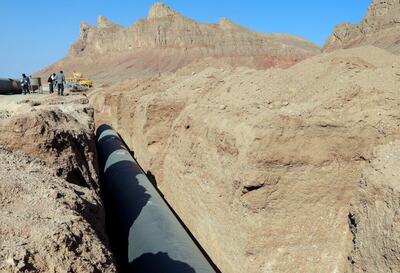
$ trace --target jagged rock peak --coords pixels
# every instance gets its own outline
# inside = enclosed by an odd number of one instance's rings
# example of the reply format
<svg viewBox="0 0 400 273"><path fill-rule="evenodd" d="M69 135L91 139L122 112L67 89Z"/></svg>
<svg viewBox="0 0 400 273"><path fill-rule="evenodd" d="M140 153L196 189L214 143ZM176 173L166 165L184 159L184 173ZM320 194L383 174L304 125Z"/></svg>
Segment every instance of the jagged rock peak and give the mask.
<svg viewBox="0 0 400 273"><path fill-rule="evenodd" d="M396 25L399 25L400 21L400 0L374 0L371 5L370 5L366 16L362 22L360 26L364 32L368 32L380 30L385 28L392 27Z"/></svg>
<svg viewBox="0 0 400 273"><path fill-rule="evenodd" d="M173 16L179 15L179 13L172 9L168 6L163 3L159 2L158 2L154 4L150 10L148 15L148 19L160 18L164 17Z"/></svg>
<svg viewBox="0 0 400 273"><path fill-rule="evenodd" d="M88 29L93 28L93 26L85 22L81 22L80 27L81 33L83 29L84 30Z"/></svg>
<svg viewBox="0 0 400 273"><path fill-rule="evenodd" d="M95 27L87 23L83 22L80 25L80 40L86 39L87 36L89 31L92 29L96 28Z"/></svg>
<svg viewBox="0 0 400 273"><path fill-rule="evenodd" d="M225 18L221 18L219 24L221 28L226 29L238 29L236 28L244 29L244 28L238 25L229 19Z"/></svg>
<svg viewBox="0 0 400 273"><path fill-rule="evenodd" d="M97 20L97 24L99 28L106 28L118 26L118 25L113 23L108 19L104 16L98 16Z"/></svg>
<svg viewBox="0 0 400 273"><path fill-rule="evenodd" d="M373 0L364 19L360 23L355 25L347 23L336 26L332 34L325 43L324 50L326 51L330 51L341 48L346 48L364 45L372 45L386 49L395 54L400 54L400 45L398 42L398 36L400 25L400 0Z"/></svg>
<svg viewBox="0 0 400 273"><path fill-rule="evenodd" d="M365 17L370 18L386 16L390 18L387 19L398 19L400 15L399 13L400 9L400 1L398 0L373 0L368 10L367 16Z"/></svg>

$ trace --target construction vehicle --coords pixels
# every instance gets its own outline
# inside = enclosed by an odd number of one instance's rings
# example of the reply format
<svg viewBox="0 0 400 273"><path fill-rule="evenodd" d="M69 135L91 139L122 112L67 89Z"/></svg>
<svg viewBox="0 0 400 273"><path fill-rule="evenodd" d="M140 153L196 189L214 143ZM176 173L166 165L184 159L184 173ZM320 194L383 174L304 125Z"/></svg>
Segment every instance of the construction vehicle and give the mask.
<svg viewBox="0 0 400 273"><path fill-rule="evenodd" d="M82 73L77 72L73 72L73 73L72 77L66 78L66 83L71 85L74 86L78 86L90 88L93 87L93 81L87 78L84 78Z"/></svg>

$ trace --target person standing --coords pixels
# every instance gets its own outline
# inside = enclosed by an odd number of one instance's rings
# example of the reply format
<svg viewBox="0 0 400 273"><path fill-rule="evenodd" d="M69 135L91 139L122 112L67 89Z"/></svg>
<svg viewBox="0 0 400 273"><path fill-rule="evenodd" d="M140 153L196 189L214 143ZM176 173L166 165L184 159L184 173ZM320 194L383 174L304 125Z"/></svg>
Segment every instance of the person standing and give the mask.
<svg viewBox="0 0 400 273"><path fill-rule="evenodd" d="M49 92L51 95L54 91L54 86L56 79L56 75L54 72L48 79L49 88Z"/></svg>
<svg viewBox="0 0 400 273"><path fill-rule="evenodd" d="M65 77L63 73L63 71L59 71L61 72L56 75L56 79L58 91L58 95L63 96L64 94L64 89Z"/></svg>
<svg viewBox="0 0 400 273"><path fill-rule="evenodd" d="M30 93L29 89L30 85L30 81L29 77L26 76L26 74L22 74L22 78L21 81L22 89L25 96L28 93Z"/></svg>

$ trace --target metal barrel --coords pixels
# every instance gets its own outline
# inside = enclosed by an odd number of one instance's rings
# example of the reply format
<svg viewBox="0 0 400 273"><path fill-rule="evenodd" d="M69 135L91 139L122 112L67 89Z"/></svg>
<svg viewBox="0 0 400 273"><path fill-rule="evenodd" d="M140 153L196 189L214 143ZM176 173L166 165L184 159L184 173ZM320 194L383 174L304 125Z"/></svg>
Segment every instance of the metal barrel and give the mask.
<svg viewBox="0 0 400 273"><path fill-rule="evenodd" d="M110 239L111 245L121 272L150 273L206 273L218 271L202 252L168 206L134 159L118 134L109 125L102 125L97 130L97 148L102 180L102 191L106 213L106 226Z"/></svg>
<svg viewBox="0 0 400 273"><path fill-rule="evenodd" d="M0 94L13 93L20 93L22 90L21 85L19 80L17 80L6 78L0 78Z"/></svg>
<svg viewBox="0 0 400 273"><path fill-rule="evenodd" d="M42 88L41 78L39 77L31 77L30 80L31 87L32 91L40 90L41 86Z"/></svg>

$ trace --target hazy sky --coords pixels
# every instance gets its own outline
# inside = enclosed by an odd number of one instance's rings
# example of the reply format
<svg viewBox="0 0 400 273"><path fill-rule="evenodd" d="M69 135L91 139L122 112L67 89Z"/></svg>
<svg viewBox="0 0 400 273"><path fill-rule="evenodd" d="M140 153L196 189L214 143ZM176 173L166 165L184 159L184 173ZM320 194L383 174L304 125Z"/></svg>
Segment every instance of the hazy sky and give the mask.
<svg viewBox="0 0 400 273"><path fill-rule="evenodd" d="M0 0L0 77L17 77L22 73L30 74L62 58L79 35L79 25L81 21L95 24L98 15L104 15L112 21L125 26L130 25L139 19L146 17L149 9L155 1L147 0L41 0ZM164 2L182 14L197 21L211 23L217 23L221 17L226 17L241 25L260 32L271 33L285 33L304 37L321 46L337 24L345 22L358 23L365 14L371 0L336 0L332 1L318 0L288 0L284 1L268 0L251 0L243 1L221 0L165 0Z"/></svg>

